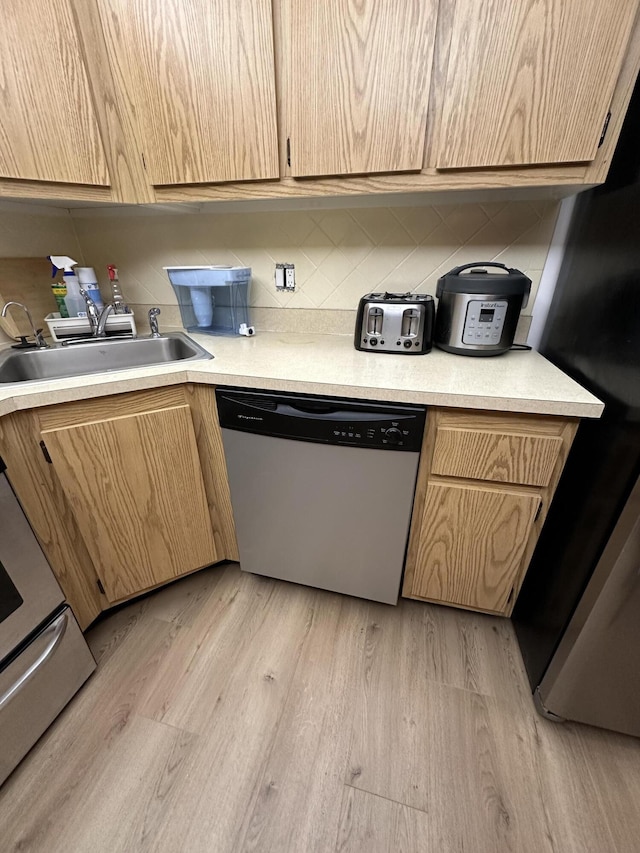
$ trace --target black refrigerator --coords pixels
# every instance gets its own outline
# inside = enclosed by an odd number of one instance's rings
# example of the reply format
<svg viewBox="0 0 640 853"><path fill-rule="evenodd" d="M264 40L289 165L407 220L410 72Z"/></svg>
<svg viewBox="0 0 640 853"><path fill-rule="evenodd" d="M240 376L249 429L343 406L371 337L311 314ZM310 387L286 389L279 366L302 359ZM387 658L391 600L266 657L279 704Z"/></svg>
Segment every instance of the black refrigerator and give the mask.
<svg viewBox="0 0 640 853"><path fill-rule="evenodd" d="M512 617L538 710L549 716L570 719L640 736L640 88L637 84L606 184L579 195L574 210L561 269L539 351L606 404L602 419L582 421Z"/></svg>

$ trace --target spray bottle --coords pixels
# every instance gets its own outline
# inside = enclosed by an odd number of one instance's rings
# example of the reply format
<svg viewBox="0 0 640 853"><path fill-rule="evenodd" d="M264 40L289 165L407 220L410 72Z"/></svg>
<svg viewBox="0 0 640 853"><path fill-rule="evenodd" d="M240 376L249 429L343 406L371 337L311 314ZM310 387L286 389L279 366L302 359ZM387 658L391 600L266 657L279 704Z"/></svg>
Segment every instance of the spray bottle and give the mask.
<svg viewBox="0 0 640 853"><path fill-rule="evenodd" d="M68 318L68 314L65 302L65 298L67 293L65 282L56 280L58 269L52 264L53 271L52 276L54 280L51 285L54 298L57 305L59 314L61 318ZM48 259L51 260L50 256Z"/></svg>
<svg viewBox="0 0 640 853"><path fill-rule="evenodd" d="M94 269L89 267L81 267L77 266L75 272L81 286L91 298L99 311L103 309L104 305Z"/></svg>
<svg viewBox="0 0 640 853"><path fill-rule="evenodd" d="M66 295L64 299L68 317L72 318L79 317L86 317L86 304L80 293L80 283L72 268L77 262L67 256L55 256L51 255L49 259L53 266L54 276L59 269L63 269L64 283L66 287Z"/></svg>

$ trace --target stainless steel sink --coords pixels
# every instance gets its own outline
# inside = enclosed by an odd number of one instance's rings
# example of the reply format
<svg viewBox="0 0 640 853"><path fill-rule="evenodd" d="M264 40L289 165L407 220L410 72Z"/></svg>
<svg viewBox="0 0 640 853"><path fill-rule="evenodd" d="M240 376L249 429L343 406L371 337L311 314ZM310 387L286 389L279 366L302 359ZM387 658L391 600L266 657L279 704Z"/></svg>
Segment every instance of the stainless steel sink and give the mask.
<svg viewBox="0 0 640 853"><path fill-rule="evenodd" d="M58 345L46 349L16 350L8 349L0 354L0 383L11 383L53 379L113 371L145 366L213 358L209 353L184 334L178 332L164 335L158 338L144 337L125 339L103 339L99 341L89 341L68 346Z"/></svg>

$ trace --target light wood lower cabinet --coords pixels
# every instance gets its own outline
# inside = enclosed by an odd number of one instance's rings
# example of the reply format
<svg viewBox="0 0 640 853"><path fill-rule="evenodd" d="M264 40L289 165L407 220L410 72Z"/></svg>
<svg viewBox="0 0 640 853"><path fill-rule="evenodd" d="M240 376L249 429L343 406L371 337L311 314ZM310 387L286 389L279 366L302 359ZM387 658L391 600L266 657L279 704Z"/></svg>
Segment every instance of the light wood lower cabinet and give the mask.
<svg viewBox="0 0 640 853"><path fill-rule="evenodd" d="M107 598L111 603L221 559L214 542L195 436L189 406L185 405L43 431L42 436Z"/></svg>
<svg viewBox="0 0 640 853"><path fill-rule="evenodd" d="M186 385L117 395L10 414L0 420L0 446L10 480L70 604L83 629L105 608L204 566L238 556L221 436L212 386Z"/></svg>
<svg viewBox="0 0 640 853"><path fill-rule="evenodd" d="M428 415L418 477L403 589L403 596L504 615L511 613L578 425L575 419L513 414L473 412L431 408Z"/></svg>
<svg viewBox="0 0 640 853"><path fill-rule="evenodd" d="M500 612L506 608L541 499L539 495L510 490L435 482L429 482L427 487L421 523L424 533L419 542L412 589L414 595L473 608Z"/></svg>
<svg viewBox="0 0 640 853"><path fill-rule="evenodd" d="M7 466L7 474L67 598L83 629L104 609L213 562L238 558L227 473L213 387L187 384L73 402L10 414L0 419L0 452ZM431 408L428 414L416 489L403 590L403 596L504 615L510 615L578 425L577 419Z"/></svg>

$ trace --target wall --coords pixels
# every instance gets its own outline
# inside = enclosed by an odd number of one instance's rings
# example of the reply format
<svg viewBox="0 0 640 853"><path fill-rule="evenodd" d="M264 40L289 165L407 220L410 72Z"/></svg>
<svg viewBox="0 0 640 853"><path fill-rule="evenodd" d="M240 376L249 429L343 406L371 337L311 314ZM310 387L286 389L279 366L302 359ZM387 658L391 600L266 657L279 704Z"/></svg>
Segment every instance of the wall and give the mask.
<svg viewBox="0 0 640 853"><path fill-rule="evenodd" d="M67 254L80 260L80 248L76 235L73 222L68 211L54 208L7 202L0 202L0 258L11 257L45 257L51 254ZM0 343L10 339L0 330ZM43 281L43 287L49 287L49 281ZM56 309L53 303L52 310Z"/></svg>
<svg viewBox="0 0 640 853"><path fill-rule="evenodd" d="M365 199L360 206L297 210L242 210L206 212L192 208L169 214L140 208L123 211L77 210L72 214L86 264L96 267L102 285L107 285L106 264L117 264L125 298L134 306L162 305L165 325L177 319L176 299L162 266L197 264L238 264L252 267L252 304L257 307L253 320L259 328L284 328L288 317L309 328L320 325L330 331L351 331L358 299L368 291L381 290L435 292L437 277L456 265L471 261L495 259L524 270L533 281L533 294L525 314L531 314L557 215L557 201L519 201L415 206L372 207ZM294 294L275 291L273 280L275 262L295 263L297 288ZM273 309L310 309L294 312Z"/></svg>

